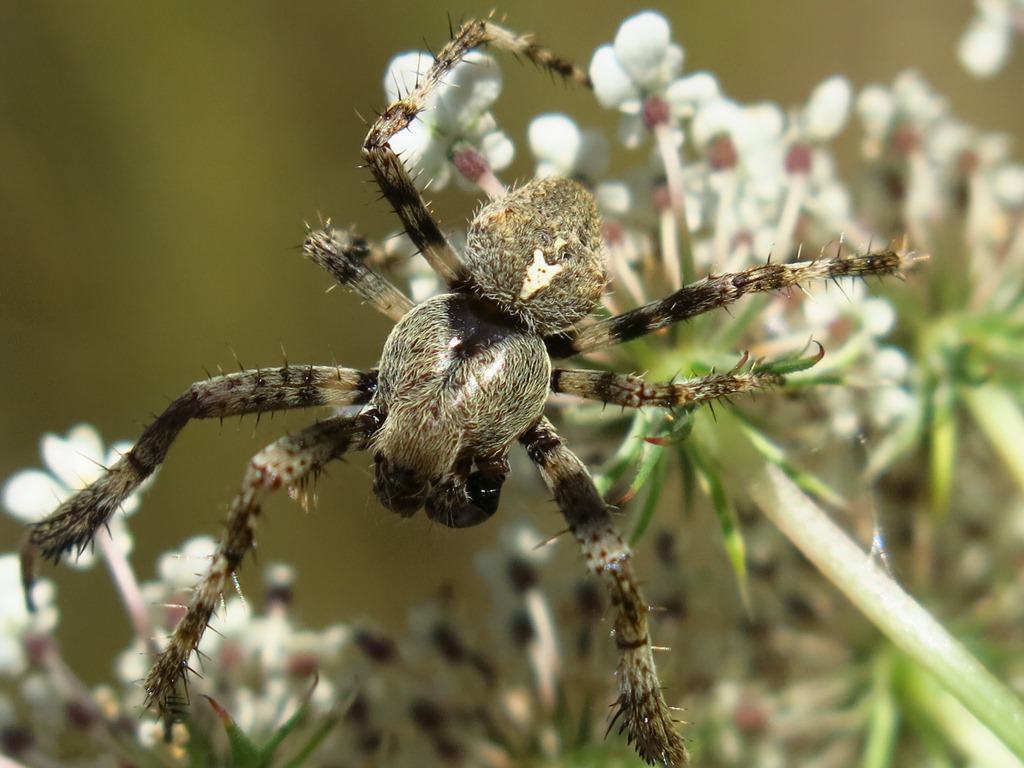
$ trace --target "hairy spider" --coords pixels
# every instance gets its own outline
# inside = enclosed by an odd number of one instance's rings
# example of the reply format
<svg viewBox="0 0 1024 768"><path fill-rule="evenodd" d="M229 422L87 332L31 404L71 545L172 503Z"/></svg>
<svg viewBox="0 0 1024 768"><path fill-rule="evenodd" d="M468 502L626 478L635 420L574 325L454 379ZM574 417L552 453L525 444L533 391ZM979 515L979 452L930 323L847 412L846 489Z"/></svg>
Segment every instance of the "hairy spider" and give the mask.
<svg viewBox="0 0 1024 768"><path fill-rule="evenodd" d="M66 552L83 550L123 501L162 463L179 432L191 420L322 406L357 406L272 443L250 461L218 547L182 618L144 683L149 705L165 717L175 717L191 659L232 577L251 548L264 498L274 489L299 485L349 450L368 449L375 464L374 493L384 507L406 517L423 508L430 519L454 528L478 525L495 514L509 467L507 455L517 441L537 466L592 572L606 587L616 612L613 637L620 654L616 719L642 757L651 763L680 764L688 759L656 674L646 603L633 570L631 556L587 470L543 414L549 393L561 393L624 407L691 407L736 393L778 386L783 378L772 370L742 365L729 372L669 383L648 383L636 375L552 367L551 361L594 352L732 303L747 293L779 290L813 280L899 273L908 257L892 250L787 264L767 264L740 272L713 275L624 314L588 323L605 287L600 220L592 194L577 182L559 177L531 181L486 204L470 222L465 252L456 251L429 210L390 142L423 110L429 95L470 50L487 43L528 59L567 80L589 85L588 78L569 62L488 20L464 23L415 86L374 121L361 151L381 191L448 292L417 304L366 265L376 248L357 235L328 227L308 232L303 253L395 322L376 368L365 372L333 366L288 366L221 375L194 384L146 428L136 445L103 475L32 529L25 550L26 590L30 590L34 552L56 561Z"/></svg>

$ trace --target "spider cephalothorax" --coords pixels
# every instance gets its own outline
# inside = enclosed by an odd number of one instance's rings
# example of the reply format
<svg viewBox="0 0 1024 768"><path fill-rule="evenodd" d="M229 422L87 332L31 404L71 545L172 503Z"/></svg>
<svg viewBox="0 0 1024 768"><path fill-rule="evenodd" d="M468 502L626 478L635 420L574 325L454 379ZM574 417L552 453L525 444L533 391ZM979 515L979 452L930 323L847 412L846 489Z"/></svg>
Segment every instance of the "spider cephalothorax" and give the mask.
<svg viewBox="0 0 1024 768"><path fill-rule="evenodd" d="M368 166L412 240L445 285L444 293L417 304L367 265L376 248L354 234L329 227L308 232L303 253L397 323L385 344L378 369L365 372L333 366L288 366L223 375L195 383L146 428L136 445L92 485L78 493L32 530L26 550L26 587L30 590L32 552L54 559L85 547L121 504L163 461L179 431L191 420L319 406L352 407L268 446L251 460L209 568L192 595L187 610L144 683L150 705L165 717L177 716L189 661L253 539L264 497L276 488L297 486L349 450L368 449L375 464L374 492L385 507L405 516L424 508L429 517L450 527L474 526L495 514L512 447L518 442L538 468L594 576L604 583L615 611L613 637L619 652L617 720L644 760L666 764L681 764L687 757L655 670L648 612L631 564L631 555L585 466L569 449L542 412L549 393L561 393L624 407L691 407L735 393L780 385L778 373L751 367L669 383L647 383L637 375L553 367L551 362L624 342L735 301L747 293L777 290L812 280L899 273L908 257L892 251L787 264L770 263L740 272L713 275L624 314L585 324L605 290L600 221L592 195L578 183L561 177L528 182L484 205L470 224L465 252L457 252L435 221L390 142L423 110L429 95L468 52L487 43L529 59L558 75L589 86L588 78L564 60L487 20L464 24L413 87L375 120L361 149Z"/></svg>

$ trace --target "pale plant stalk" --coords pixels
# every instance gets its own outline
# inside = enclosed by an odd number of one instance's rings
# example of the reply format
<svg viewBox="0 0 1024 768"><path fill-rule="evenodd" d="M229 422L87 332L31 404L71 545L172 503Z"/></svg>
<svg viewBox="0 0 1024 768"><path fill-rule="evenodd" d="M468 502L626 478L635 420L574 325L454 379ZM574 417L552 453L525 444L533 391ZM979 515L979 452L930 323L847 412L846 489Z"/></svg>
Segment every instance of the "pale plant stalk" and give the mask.
<svg viewBox="0 0 1024 768"><path fill-rule="evenodd" d="M1019 760L1024 761L1024 705L879 566L877 562L858 546L806 495L776 466L761 459L756 470L744 474L747 490L766 515L834 585L900 649L936 678L945 690L954 697Z"/></svg>
<svg viewBox="0 0 1024 768"><path fill-rule="evenodd" d="M1024 432L1024 416L1018 403L1005 388L990 383L979 387L964 387L961 395L973 418L990 443L1019 488L1024 489L1024 454L1020 449L1019 438Z"/></svg>
<svg viewBox="0 0 1024 768"><path fill-rule="evenodd" d="M663 213L661 224L661 231L663 243L663 262L667 278L672 290L676 290L683 285L684 270L688 279L692 279L693 260L686 215L683 173L680 155L669 123L665 122L655 126L653 133L665 172L670 204L668 213Z"/></svg>
<svg viewBox="0 0 1024 768"><path fill-rule="evenodd" d="M492 170L488 168L476 181L477 185L487 196L491 200L495 200L504 197L507 192L507 188Z"/></svg>
<svg viewBox="0 0 1024 768"><path fill-rule="evenodd" d="M719 192L719 199L714 230L713 263L718 269L723 269L727 271L738 271L742 266L737 260L729 258L732 251L731 234L737 230L734 213L739 190L735 170L731 169L711 172L718 175L722 183Z"/></svg>
<svg viewBox="0 0 1024 768"><path fill-rule="evenodd" d="M155 644L155 634L137 577L124 552L113 540L108 529L100 528L95 537L95 542L100 549L131 622L137 638L154 651L159 650Z"/></svg>
<svg viewBox="0 0 1024 768"><path fill-rule="evenodd" d="M788 177L786 187L787 191L776 231L773 250L778 253L780 258L787 258L793 246L793 235L796 229L800 213L802 209L807 187L807 173L790 173Z"/></svg>

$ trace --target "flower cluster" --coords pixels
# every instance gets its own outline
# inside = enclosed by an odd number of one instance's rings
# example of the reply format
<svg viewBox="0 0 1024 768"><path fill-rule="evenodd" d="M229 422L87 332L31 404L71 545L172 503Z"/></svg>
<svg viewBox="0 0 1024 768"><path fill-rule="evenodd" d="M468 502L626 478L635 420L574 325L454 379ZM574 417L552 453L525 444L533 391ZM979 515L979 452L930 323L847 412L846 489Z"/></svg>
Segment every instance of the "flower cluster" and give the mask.
<svg viewBox="0 0 1024 768"><path fill-rule="evenodd" d="M740 272L763 264L865 253L880 245L930 254L930 265L894 290L845 281L780 295L749 297L729 318L705 316L595 357L589 365L644 372L651 381L751 364L786 372L785 395L711 413L620 413L557 400L568 433L579 429L606 498L638 507L631 538L654 554L647 582L655 644L674 649L659 660L671 704L688 710L691 750L707 765L915 764L942 754L942 762L996 764L1003 753L1023 756L1017 708L975 665L946 676L932 649L955 645L937 629L891 646L879 641L858 610L891 635L895 631L872 611L890 600L842 577L814 578L807 564L842 547L826 532L808 550L784 524L789 507L836 514L883 571L892 564L919 595L957 609L964 630L1020 692L1024 675L1019 649L1024 603L1018 556L1024 541L1024 409L1019 382L1024 374L1024 172L1005 135L983 131L956 116L948 101L915 71L858 91L839 74L824 78L803 104L741 103L710 72L685 72L686 52L664 16L650 10L627 18L588 63L594 99L618 121L610 132L560 113L535 116L525 137L538 177L569 175L591 188L600 207L612 290L603 298L608 312L629 311L709 273ZM96 540L133 621L135 639L116 661L114 681L89 691L63 662L54 638L59 605L51 583L36 584L34 614L21 601L17 555L0 553L0 679L0 747L23 765L188 765L289 751L301 764L327 765L340 754L357 764L417 765L612 764L629 753L623 742L603 741L611 692L604 595L535 530L517 527L477 559L490 614L467 619L455 589L412 609L407 632L387 633L367 622L351 621L316 630L304 628L291 608L297 574L287 565L267 568L266 599L258 607L230 594L201 645L205 675L191 679L189 719L170 727L137 717L154 642L177 622L214 543L202 537L161 558L156 581L138 584L130 565L132 497ZM469 55L430 96L426 110L391 142L421 188L461 187L499 198L516 149L491 112L503 87L498 64L489 53ZM2 504L23 523L37 521L117 458L88 426L42 440L46 472L27 470L7 480ZM1018 0L981 0L958 52L970 72L993 76L1005 60L1024 10ZM409 93L433 60L427 53L406 53L391 60L383 84L389 101ZM407 266L407 286L417 302L440 288L400 237L375 255ZM856 185L840 175L832 143L858 122L860 154ZM1003 704L964 709L951 696ZM677 515L680 484L691 511L684 522ZM660 503L659 532L643 534ZM720 578L727 559L736 580ZM836 586L859 607L836 599Z"/></svg>

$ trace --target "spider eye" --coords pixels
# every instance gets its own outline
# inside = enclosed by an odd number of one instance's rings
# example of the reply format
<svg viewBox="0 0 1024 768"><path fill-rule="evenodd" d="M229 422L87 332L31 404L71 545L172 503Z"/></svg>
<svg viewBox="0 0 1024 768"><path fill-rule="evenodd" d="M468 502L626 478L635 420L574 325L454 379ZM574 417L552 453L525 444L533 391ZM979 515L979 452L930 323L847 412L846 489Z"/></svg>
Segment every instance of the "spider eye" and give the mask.
<svg viewBox="0 0 1024 768"><path fill-rule="evenodd" d="M592 194L576 182L560 176L531 182L486 205L471 223L467 242L466 261L471 273L472 287L477 294L494 302L538 333L547 334L567 329L589 315L599 301L606 278L601 253L600 221Z"/></svg>

